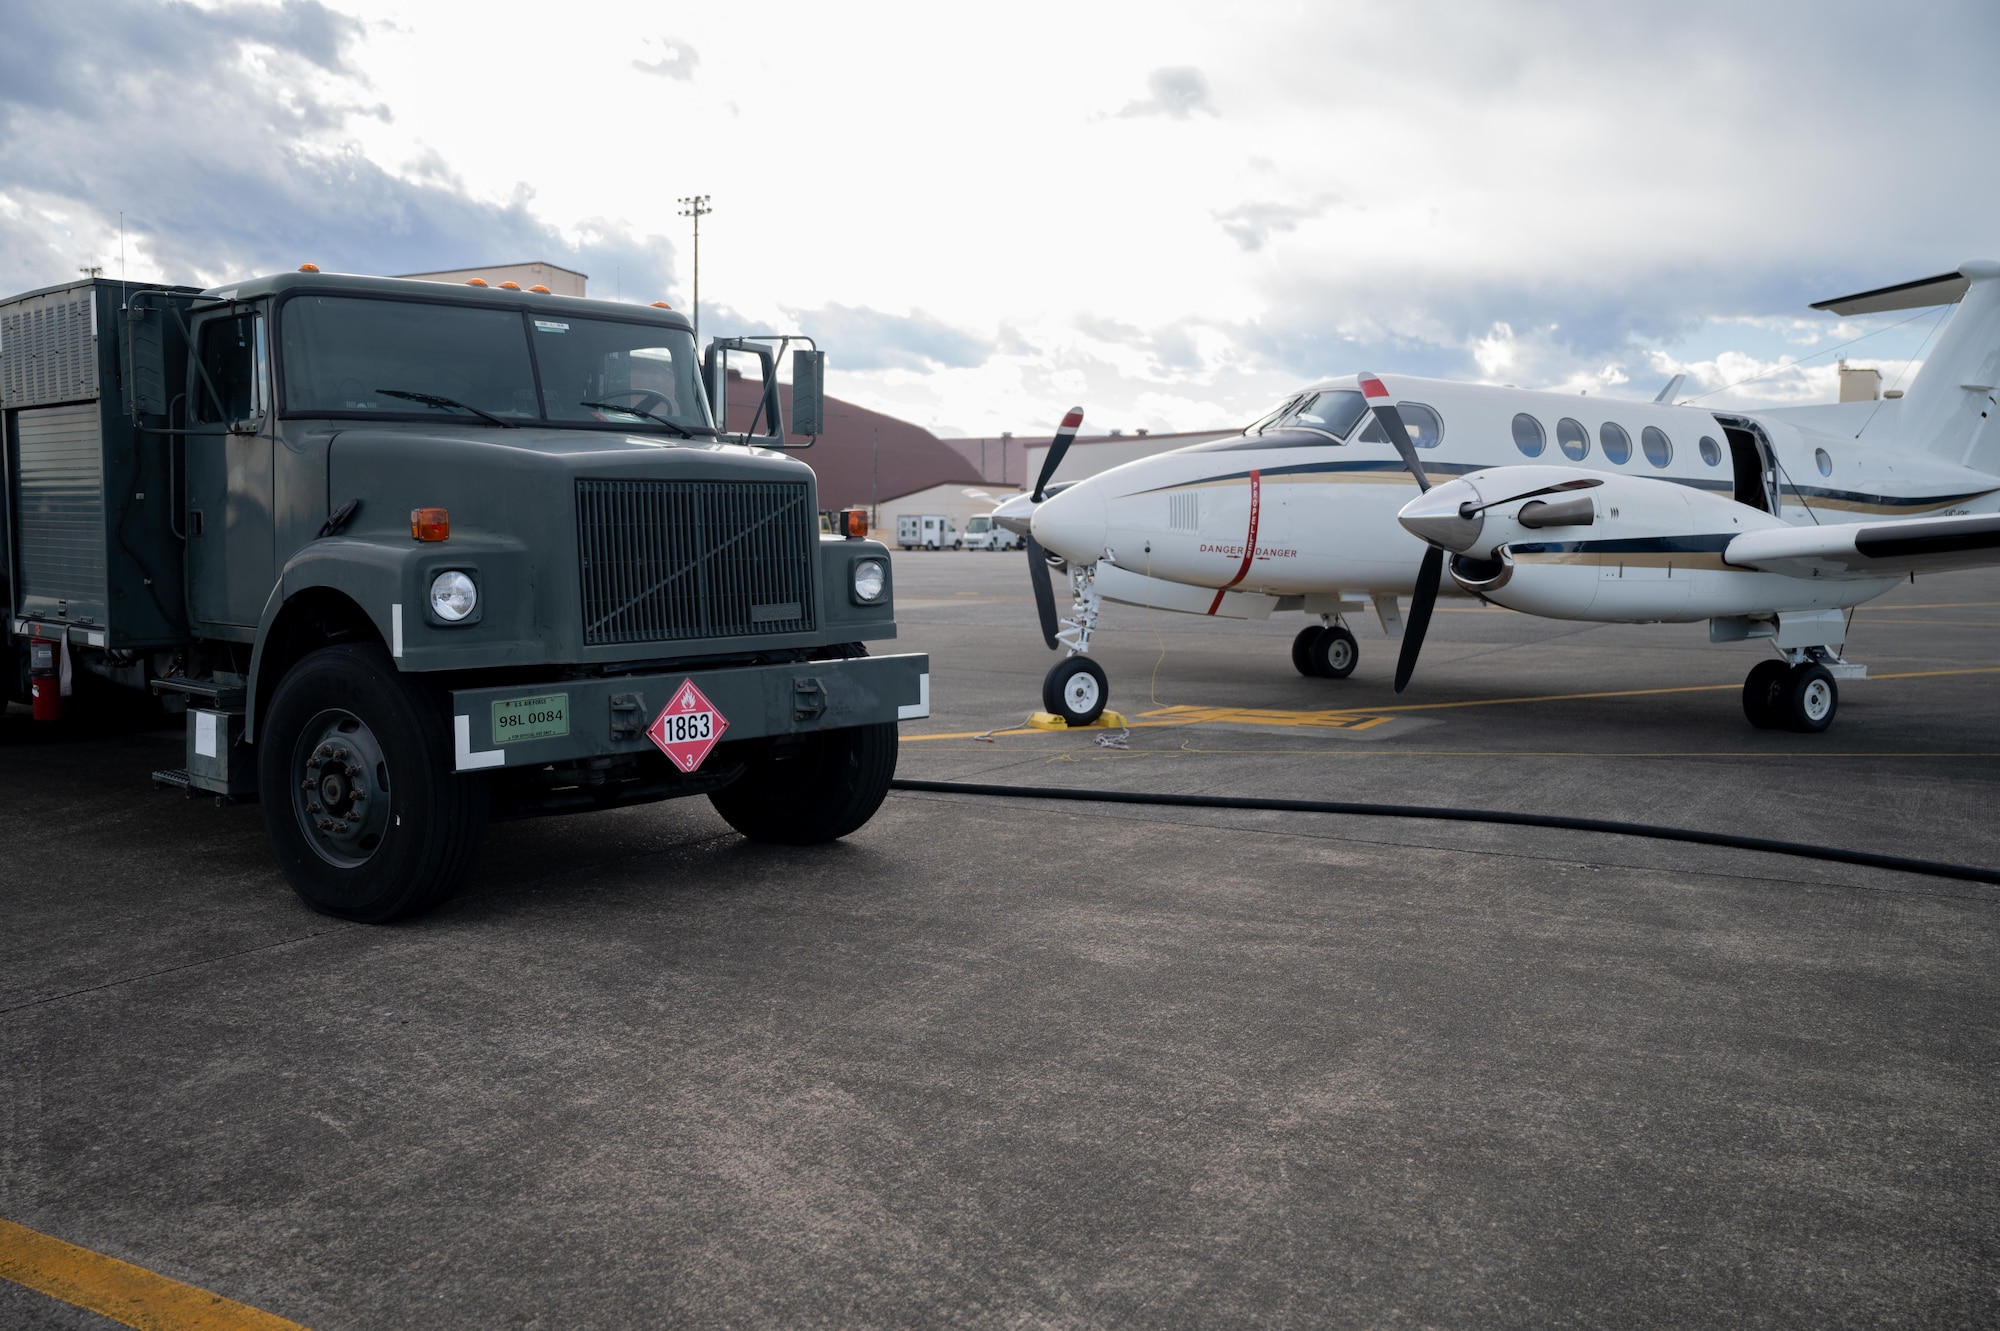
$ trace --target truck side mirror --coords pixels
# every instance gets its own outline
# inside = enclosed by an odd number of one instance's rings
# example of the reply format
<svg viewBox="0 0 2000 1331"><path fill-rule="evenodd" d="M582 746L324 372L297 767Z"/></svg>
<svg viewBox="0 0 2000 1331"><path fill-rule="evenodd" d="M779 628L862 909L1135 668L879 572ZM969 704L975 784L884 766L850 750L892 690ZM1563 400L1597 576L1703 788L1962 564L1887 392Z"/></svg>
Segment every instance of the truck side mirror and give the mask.
<svg viewBox="0 0 2000 1331"><path fill-rule="evenodd" d="M800 349L793 352L792 401L792 432L816 438L824 432L824 393L825 353L815 349Z"/></svg>
<svg viewBox="0 0 2000 1331"><path fill-rule="evenodd" d="M748 444L753 443L772 448L784 448L785 429L776 374L777 350L754 338L718 338L711 341L704 355L703 374L719 439L729 442ZM759 360L762 377L762 397L744 431L733 434L728 429L728 355L733 352L748 353Z"/></svg>

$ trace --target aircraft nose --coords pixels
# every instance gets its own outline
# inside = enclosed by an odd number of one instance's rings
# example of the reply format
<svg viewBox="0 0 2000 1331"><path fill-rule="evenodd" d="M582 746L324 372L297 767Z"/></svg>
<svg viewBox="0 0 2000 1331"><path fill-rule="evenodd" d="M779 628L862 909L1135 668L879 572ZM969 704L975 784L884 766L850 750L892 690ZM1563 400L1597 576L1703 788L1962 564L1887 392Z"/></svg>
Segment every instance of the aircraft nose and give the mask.
<svg viewBox="0 0 2000 1331"><path fill-rule="evenodd" d="M1432 544L1456 553L1467 551L1477 542L1483 527L1483 514L1475 511L1482 501L1478 491L1466 480L1453 480L1437 486L1408 503L1399 511L1398 520L1405 529Z"/></svg>
<svg viewBox="0 0 2000 1331"><path fill-rule="evenodd" d="M1079 563L1092 562L1102 554L1107 539L1107 516L1104 496L1100 487L1080 483L1050 497L1035 509L1032 520L1032 533L1036 541L1045 548Z"/></svg>

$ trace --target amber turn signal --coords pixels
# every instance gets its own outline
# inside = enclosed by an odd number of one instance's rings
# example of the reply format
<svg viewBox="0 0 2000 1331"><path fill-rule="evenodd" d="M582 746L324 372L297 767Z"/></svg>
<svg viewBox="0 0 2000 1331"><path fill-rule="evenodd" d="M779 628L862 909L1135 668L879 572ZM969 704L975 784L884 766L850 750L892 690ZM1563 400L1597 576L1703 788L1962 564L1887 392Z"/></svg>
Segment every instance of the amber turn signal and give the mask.
<svg viewBox="0 0 2000 1331"><path fill-rule="evenodd" d="M842 515L844 534L849 539L866 538L869 529L868 512L863 509L846 510Z"/></svg>
<svg viewBox="0 0 2000 1331"><path fill-rule="evenodd" d="M450 530L448 510L440 507L414 508L410 514L411 535L415 540L427 542L440 542L448 539Z"/></svg>

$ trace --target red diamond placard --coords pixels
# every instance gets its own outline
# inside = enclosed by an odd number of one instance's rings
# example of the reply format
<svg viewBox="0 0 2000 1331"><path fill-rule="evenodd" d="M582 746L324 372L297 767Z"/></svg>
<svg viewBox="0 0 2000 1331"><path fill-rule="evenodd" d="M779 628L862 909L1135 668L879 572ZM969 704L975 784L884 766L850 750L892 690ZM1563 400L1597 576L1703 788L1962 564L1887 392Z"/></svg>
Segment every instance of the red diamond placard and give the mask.
<svg viewBox="0 0 2000 1331"><path fill-rule="evenodd" d="M648 729L646 736L686 774L697 769L728 727L727 721L694 684L687 678Z"/></svg>

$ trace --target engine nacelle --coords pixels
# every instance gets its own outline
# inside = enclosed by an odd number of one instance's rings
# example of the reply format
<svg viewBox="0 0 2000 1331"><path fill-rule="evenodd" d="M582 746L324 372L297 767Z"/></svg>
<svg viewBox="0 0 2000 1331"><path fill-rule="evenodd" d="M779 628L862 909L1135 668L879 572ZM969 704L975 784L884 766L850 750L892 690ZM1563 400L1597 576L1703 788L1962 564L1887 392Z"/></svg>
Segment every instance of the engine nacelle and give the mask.
<svg viewBox="0 0 2000 1331"><path fill-rule="evenodd" d="M1729 565L1725 556L1731 542L1747 531L1786 527L1778 518L1719 493L1672 481L1538 464L1486 470L1437 486L1406 507L1399 516L1405 527L1453 554L1447 566L1458 586L1497 605L1545 617L1603 622L1672 622L1844 608L1880 595L1896 579L1797 577Z"/></svg>

